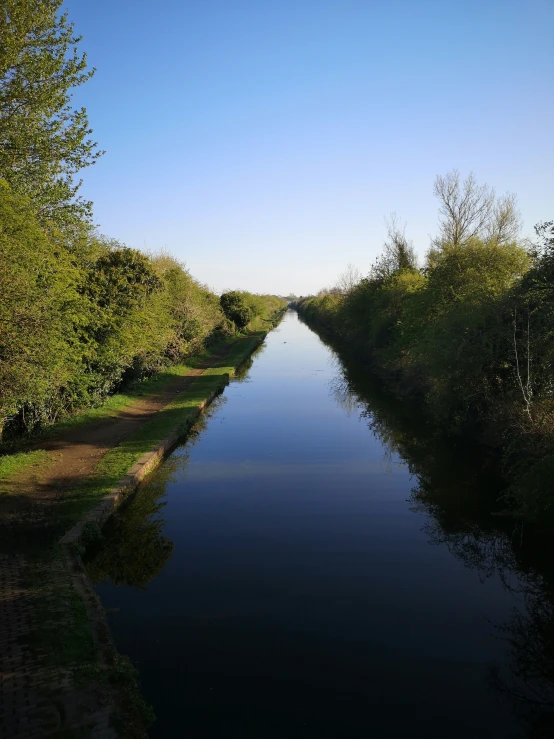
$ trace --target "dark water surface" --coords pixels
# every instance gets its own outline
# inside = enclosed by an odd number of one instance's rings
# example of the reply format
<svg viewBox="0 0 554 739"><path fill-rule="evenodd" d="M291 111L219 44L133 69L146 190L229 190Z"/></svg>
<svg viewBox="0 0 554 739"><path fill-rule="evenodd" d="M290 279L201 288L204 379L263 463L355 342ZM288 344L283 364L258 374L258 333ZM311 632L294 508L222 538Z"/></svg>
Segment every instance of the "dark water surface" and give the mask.
<svg viewBox="0 0 554 739"><path fill-rule="evenodd" d="M110 526L103 547L87 563L109 617L118 648L139 666L144 696L154 707L157 717L149 736L227 739L406 737L413 739L484 739L552 736L550 706L554 631L549 597L550 569L536 565L546 559L534 536L490 514L496 484L494 474L476 450L436 437L419 416L384 396L364 368L343 362L290 311L278 329L270 334L245 375L232 383L200 424L195 437L179 447Z"/></svg>

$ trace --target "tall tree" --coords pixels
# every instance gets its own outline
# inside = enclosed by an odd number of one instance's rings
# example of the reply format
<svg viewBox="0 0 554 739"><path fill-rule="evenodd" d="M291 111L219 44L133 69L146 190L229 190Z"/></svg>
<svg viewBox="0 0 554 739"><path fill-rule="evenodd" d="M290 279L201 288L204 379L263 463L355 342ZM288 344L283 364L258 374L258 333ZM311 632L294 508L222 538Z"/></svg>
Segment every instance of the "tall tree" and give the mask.
<svg viewBox="0 0 554 739"><path fill-rule="evenodd" d="M434 193L440 202L439 215L439 224L440 232L438 238L434 239L434 246L440 248L445 245L456 247L465 245L477 238L489 244L502 245L518 241L521 225L521 220L515 195L509 193L497 198L494 190L486 185L478 185L472 172L462 183L458 170L454 170L442 176L437 176L434 187Z"/></svg>
<svg viewBox="0 0 554 739"><path fill-rule="evenodd" d="M448 243L456 247L465 244L473 238L479 237L490 222L495 200L494 192L485 185L478 185L472 172L462 183L458 170L453 170L445 175L436 177L434 188L434 193L440 202L440 235L439 242Z"/></svg>
<svg viewBox="0 0 554 739"><path fill-rule="evenodd" d="M91 203L77 196L81 182L74 179L77 172L96 161L102 153L92 138L85 108L73 109L71 90L85 83L95 72L87 69L86 55L79 53L77 46L82 38L74 34L73 24L68 21L67 14L59 14L63 0L0 0L0 176L7 180L15 191L28 196L41 222L53 221L62 226L91 215Z"/></svg>

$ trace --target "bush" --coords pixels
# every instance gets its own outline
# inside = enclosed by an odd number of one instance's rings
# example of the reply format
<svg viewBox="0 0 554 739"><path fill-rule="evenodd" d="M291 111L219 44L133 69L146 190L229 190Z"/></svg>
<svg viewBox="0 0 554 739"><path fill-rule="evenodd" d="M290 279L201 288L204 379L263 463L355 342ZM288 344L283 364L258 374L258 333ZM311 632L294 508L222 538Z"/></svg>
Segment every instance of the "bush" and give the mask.
<svg viewBox="0 0 554 739"><path fill-rule="evenodd" d="M220 302L221 307L226 317L235 324L238 329L244 328L255 315L254 308L250 299L250 294L245 292L237 291L229 291L221 295Z"/></svg>

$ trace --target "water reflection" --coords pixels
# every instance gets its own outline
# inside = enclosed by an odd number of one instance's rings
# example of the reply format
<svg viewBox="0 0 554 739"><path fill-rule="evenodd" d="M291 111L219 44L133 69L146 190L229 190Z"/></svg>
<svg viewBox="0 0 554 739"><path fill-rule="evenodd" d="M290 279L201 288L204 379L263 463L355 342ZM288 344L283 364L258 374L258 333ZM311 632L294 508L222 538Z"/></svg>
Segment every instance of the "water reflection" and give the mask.
<svg viewBox="0 0 554 739"><path fill-rule="evenodd" d="M233 376L233 381L242 382L248 382L248 374L256 358L260 356L265 351L266 345L262 342L248 358L237 367Z"/></svg>
<svg viewBox="0 0 554 739"><path fill-rule="evenodd" d="M527 726L527 737L535 739L554 738L554 581L552 567L554 560L551 532L538 530L497 514L503 485L494 453L488 453L464 439L448 439L423 419L420 412L386 392L376 379L356 361L338 357L337 350L331 345L340 373L330 382L330 392L335 401L349 413L358 412L369 428L393 454L399 455L414 476L414 485L410 499L413 511L426 513L424 529L430 544L447 547L450 554L479 575L481 582L497 576L504 588L517 596L518 606L513 608L509 620L491 624L497 636L509 645L509 663L489 665L490 682L499 695L509 700L521 723Z"/></svg>
<svg viewBox="0 0 554 739"><path fill-rule="evenodd" d="M186 446L182 453L169 456L158 470L108 522L104 528L102 540L87 552L86 565L91 579L97 584L109 581L116 586L124 585L144 589L165 566L174 549L174 542L162 534L166 521L161 514L167 503L166 497L168 484L184 476L190 457L190 450L205 428L209 420L226 402L226 396L221 394L199 418L187 436ZM248 373L256 357L264 351L266 345L262 344L235 370L233 382L248 382Z"/></svg>
<svg viewBox="0 0 554 739"><path fill-rule="evenodd" d="M96 584L110 581L115 585L124 585L137 588L145 588L164 567L173 552L174 544L170 538L162 534L166 522L161 514L167 503L166 494L168 484L184 474L190 457L190 450L205 428L209 418L226 403L225 395L219 395L206 412L200 416L188 435L186 449L182 454L172 454L145 485L140 487L134 495L113 515L104 528L102 540L87 552L85 562L90 577Z"/></svg>

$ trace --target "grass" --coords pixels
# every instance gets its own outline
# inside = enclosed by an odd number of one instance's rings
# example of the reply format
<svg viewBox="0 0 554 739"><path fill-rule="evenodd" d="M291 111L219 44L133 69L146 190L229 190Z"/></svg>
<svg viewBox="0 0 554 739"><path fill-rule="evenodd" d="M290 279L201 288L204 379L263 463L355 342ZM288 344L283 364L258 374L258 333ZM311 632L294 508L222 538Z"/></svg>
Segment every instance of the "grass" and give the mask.
<svg viewBox="0 0 554 739"><path fill-rule="evenodd" d="M43 450L34 450L36 451L22 452L8 455L0 456L0 481L6 481L14 477L24 470L34 467L44 469L45 466L51 463L51 459L47 452Z"/></svg>

